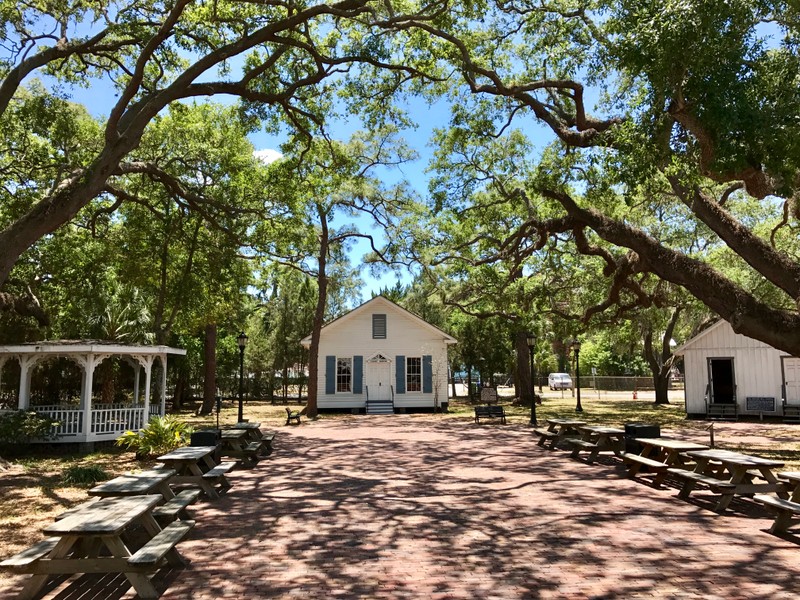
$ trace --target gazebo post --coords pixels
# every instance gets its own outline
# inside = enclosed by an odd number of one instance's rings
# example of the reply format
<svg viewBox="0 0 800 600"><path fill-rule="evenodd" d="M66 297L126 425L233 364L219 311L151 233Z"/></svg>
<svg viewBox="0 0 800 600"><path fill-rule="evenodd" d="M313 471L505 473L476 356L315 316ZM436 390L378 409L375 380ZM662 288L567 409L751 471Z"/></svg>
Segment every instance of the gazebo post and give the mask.
<svg viewBox="0 0 800 600"><path fill-rule="evenodd" d="M144 426L149 422L149 407L150 403L151 381L153 359L152 355L144 357L145 376L144 403Z"/></svg>
<svg viewBox="0 0 800 600"><path fill-rule="evenodd" d="M167 354L162 354L158 356L161 360L162 365L161 384L161 393L160 412L160 416L164 416L166 412L166 396L167 374Z"/></svg>
<svg viewBox="0 0 800 600"><path fill-rule="evenodd" d="M134 392L133 396L134 400L134 404L138 404L139 398L140 374L141 370L141 366L139 362L134 360L133 362L134 366Z"/></svg>
<svg viewBox="0 0 800 600"><path fill-rule="evenodd" d="M86 357L84 364L84 374L81 393L82 425L82 430L84 441L88 441L91 434L92 391L93 385L93 376L96 364L96 356L90 352Z"/></svg>
<svg viewBox="0 0 800 600"><path fill-rule="evenodd" d="M19 356L20 370L20 377L18 399L18 408L22 410L27 410L30 406L30 390L32 374L32 369L38 361L38 356Z"/></svg>

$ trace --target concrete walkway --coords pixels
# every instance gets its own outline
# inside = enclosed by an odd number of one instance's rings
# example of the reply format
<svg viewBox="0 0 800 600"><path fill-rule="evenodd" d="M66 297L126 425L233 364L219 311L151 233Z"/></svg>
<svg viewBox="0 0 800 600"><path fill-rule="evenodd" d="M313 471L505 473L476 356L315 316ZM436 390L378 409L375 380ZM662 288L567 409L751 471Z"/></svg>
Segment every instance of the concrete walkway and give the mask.
<svg viewBox="0 0 800 600"><path fill-rule="evenodd" d="M156 576L164 600L235 598L375 598L398 599L632 598L763 599L798 598L800 594L800 540L767 534L772 517L749 501L735 500L725 516L712 513L713 495L696 491L689 503L678 499L674 486L658 491L643 481L624 479L619 461L608 457L591 466L569 458L568 453L536 447L528 427L435 420L429 415L334 419L278 429L274 454L255 468L231 474L233 487L221 500L197 504L195 531L178 547L193 563L187 568ZM50 593L53 599L134 597L124 582L107 582L81 597L75 583Z"/></svg>

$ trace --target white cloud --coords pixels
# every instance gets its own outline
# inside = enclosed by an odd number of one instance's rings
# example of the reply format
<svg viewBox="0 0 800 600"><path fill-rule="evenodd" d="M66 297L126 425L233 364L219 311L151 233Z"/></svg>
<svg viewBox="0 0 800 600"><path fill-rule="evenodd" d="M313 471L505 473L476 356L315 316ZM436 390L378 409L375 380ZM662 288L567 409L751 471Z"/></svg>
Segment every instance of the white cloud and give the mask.
<svg viewBox="0 0 800 600"><path fill-rule="evenodd" d="M254 151L254 156L265 164L269 164L276 161L283 157L283 154L273 149L263 149Z"/></svg>

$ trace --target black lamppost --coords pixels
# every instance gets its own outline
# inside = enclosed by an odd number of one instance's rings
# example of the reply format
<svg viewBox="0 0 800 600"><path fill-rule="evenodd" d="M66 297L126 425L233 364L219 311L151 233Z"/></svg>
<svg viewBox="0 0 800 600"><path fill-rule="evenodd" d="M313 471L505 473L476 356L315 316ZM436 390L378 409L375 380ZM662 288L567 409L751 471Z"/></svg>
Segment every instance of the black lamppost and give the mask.
<svg viewBox="0 0 800 600"><path fill-rule="evenodd" d="M580 340L574 339L571 344L571 348L573 349L575 358L576 391L577 404L576 405L576 412L584 412L581 405L580 388L579 354L581 346Z"/></svg>
<svg viewBox="0 0 800 600"><path fill-rule="evenodd" d="M534 358L536 341L536 337L534 333L530 332L526 334L527 345L529 350L530 360L531 392L531 402L532 400L530 419L530 425L534 426L538 426L536 414L535 380L535 365Z"/></svg>
<svg viewBox="0 0 800 600"><path fill-rule="evenodd" d="M240 352L240 363L239 386L238 422L243 422L243 363L245 347L247 346L248 336L242 331L237 338L237 342Z"/></svg>

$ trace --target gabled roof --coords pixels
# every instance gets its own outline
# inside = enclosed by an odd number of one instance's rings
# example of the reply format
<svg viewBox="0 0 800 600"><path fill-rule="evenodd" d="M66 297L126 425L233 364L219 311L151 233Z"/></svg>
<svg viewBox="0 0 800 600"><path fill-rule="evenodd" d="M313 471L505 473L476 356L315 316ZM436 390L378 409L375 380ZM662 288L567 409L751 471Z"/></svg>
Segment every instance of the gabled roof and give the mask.
<svg viewBox="0 0 800 600"><path fill-rule="evenodd" d="M683 355L685 348L690 348L712 332L721 327L727 322L723 319L719 319L719 320L707 327L699 333L682 344L673 351L673 355Z"/></svg>
<svg viewBox="0 0 800 600"><path fill-rule="evenodd" d="M340 317L324 325L322 329L322 333L329 333L332 329L337 329L367 310L386 309L401 313L417 324L421 327L429 330L433 333L442 337L445 344L456 344L457 340L440 329L434 326L395 303L389 300L383 296L379 295L371 299ZM299 342L305 347L310 346L311 340L311 334L304 338Z"/></svg>

